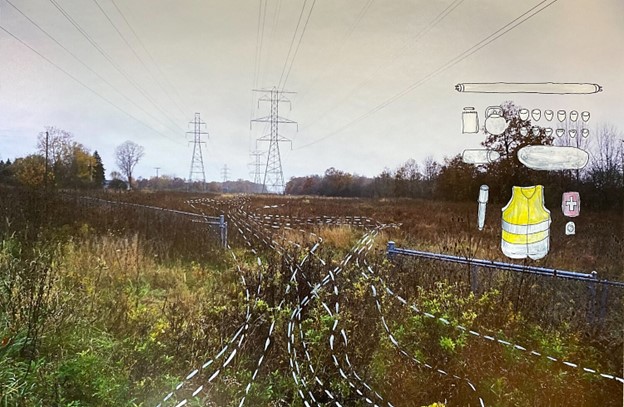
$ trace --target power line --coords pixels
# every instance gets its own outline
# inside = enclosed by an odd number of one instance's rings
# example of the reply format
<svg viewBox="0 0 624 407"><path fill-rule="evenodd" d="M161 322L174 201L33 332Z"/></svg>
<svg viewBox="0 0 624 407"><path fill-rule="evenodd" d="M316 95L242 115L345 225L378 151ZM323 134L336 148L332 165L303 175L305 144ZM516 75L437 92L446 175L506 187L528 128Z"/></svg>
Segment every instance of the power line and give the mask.
<svg viewBox="0 0 624 407"><path fill-rule="evenodd" d="M395 50L390 58L383 58L383 60L367 77L354 87L351 91L320 114L312 119L310 124L302 127L304 129L312 126L317 123L319 118L324 117L331 111L351 98L355 92L367 85L376 78L379 72L383 69L387 69L399 56L403 54L406 49L418 42L430 31L449 15L453 11L462 4L466 0L454 0L422 29L415 36L405 40L399 49Z"/></svg>
<svg viewBox="0 0 624 407"><path fill-rule="evenodd" d="M146 71L150 73L151 76L172 104L174 104L179 110L183 115L184 113L179 105L172 99L156 77L148 67L144 61L136 51L134 47L130 43L125 36L119 29L106 12L101 6L98 0L93 0L95 4L126 45L131 51Z"/></svg>
<svg viewBox="0 0 624 407"><path fill-rule="evenodd" d="M181 104L184 112L191 110L187 109L182 99L175 86L173 86L159 66L155 61L152 55L148 50L141 39L122 11L118 6L115 0L110 0L126 24L141 47L145 53L149 58L164 81L173 92L176 96Z"/></svg>
<svg viewBox="0 0 624 407"><path fill-rule="evenodd" d="M58 65L35 49L4 27L5 26L0 25L0 29L29 49L50 64L82 86L109 104L129 117L144 125L145 127L166 138L173 141L177 141L150 126L122 108L87 85L79 79Z"/></svg>
<svg viewBox="0 0 624 407"><path fill-rule="evenodd" d="M33 20L9 0L5 1L40 31L70 55L79 63L100 79L104 83L110 87L126 100L128 102L141 111L163 126L174 132L177 132L151 114L124 94L116 87L105 78L93 69L75 54L61 43L53 36L36 22Z"/></svg>
<svg viewBox="0 0 624 407"><path fill-rule="evenodd" d="M388 106L412 91L430 79L448 69L472 55L481 49L531 18L559 0L552 0L547 4L538 10L533 12L533 11L550 0L543 0L535 6L530 9L475 45L428 74L419 80L372 109L342 126L338 129L318 139L299 147L296 150L304 148L317 143L343 131L358 122L365 119Z"/></svg>
<svg viewBox="0 0 624 407"><path fill-rule="evenodd" d="M307 0L304 0L297 24L291 40L289 48L283 68L281 74L278 84L278 88L282 87L281 86L281 83L289 60L298 30L301 23L307 2Z"/></svg>
<svg viewBox="0 0 624 407"><path fill-rule="evenodd" d="M284 81L282 85L282 90L284 90L295 60L302 41L303 37L304 36L313 10L316 2L316 0L313 1L311 6L300 37L292 57L291 62L286 75ZM281 84L281 78L280 81Z"/></svg>
<svg viewBox="0 0 624 407"><path fill-rule="evenodd" d="M101 47L63 8L63 7L58 4L56 0L49 0L57 9L78 31L120 74L136 89L164 116L182 131L183 131L175 121L170 118L166 112L162 110L142 88L139 84L130 77L110 56Z"/></svg>

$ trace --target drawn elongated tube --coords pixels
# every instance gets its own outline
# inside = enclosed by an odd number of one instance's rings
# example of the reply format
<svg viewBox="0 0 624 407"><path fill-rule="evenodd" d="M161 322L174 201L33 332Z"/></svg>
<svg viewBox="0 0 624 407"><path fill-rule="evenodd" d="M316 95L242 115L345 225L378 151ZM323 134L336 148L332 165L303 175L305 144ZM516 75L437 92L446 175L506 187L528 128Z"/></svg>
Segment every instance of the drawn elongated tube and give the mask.
<svg viewBox="0 0 624 407"><path fill-rule="evenodd" d="M557 83L553 82L533 83L491 82L493 83L461 83L456 85L455 88L458 92L471 93L526 93L549 94L591 94L603 91L600 85L589 83Z"/></svg>
<svg viewBox="0 0 624 407"><path fill-rule="evenodd" d="M489 187L486 185L481 185L479 193L478 202L478 229L483 231L485 221L486 207L488 201L489 193Z"/></svg>
<svg viewBox="0 0 624 407"><path fill-rule="evenodd" d="M463 162L470 164L480 165L481 164L486 164L497 161L500 157L500 155L497 151L493 150L485 149L467 149L463 151L462 156Z"/></svg>

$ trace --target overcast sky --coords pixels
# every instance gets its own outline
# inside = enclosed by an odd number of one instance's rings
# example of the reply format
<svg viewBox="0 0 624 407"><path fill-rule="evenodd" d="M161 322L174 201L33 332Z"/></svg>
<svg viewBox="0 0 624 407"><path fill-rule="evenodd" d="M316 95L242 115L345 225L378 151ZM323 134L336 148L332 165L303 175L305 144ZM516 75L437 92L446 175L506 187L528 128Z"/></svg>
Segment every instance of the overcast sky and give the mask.
<svg viewBox="0 0 624 407"><path fill-rule="evenodd" d="M623 99L624 81L624 1L620 0L417 0L307 0L216 0L9 0L24 16L5 0L0 2L0 84L0 159L12 158L35 152L37 134L49 124L71 132L79 142L101 154L108 174L115 169L114 147L129 139L145 147L146 155L136 169L136 176L151 177L160 166L160 173L188 178L192 151L185 130L198 111L210 135L203 150L207 180L221 180L221 168L227 164L230 179L249 179L250 150L266 131L264 124L255 124L250 131L250 118L268 115L268 104L258 105L250 89L275 87L285 83L293 109L283 103L279 114L299 123L298 133L295 126L284 126L279 132L294 142L280 144L285 178L323 172L329 167L371 176L413 158L420 162L429 155L439 160L480 144L484 134L461 134L462 107L476 106L482 121L485 107L511 100L527 108L590 111L590 125L609 123L624 131ZM514 95L457 93L453 86L459 82L588 82L603 85L604 92L590 95ZM110 61L71 24L54 3L79 25ZM39 25L80 60L76 59L35 27L24 15ZM10 32L50 61L45 60L6 32ZM549 3L553 3L525 21L527 17Z"/></svg>

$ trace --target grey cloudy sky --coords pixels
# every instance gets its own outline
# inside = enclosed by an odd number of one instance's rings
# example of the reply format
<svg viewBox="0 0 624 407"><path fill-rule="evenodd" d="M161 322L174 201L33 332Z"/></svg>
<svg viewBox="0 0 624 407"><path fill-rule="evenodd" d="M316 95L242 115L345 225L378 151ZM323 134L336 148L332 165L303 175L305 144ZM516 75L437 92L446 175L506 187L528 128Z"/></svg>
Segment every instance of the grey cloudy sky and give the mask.
<svg viewBox="0 0 624 407"><path fill-rule="evenodd" d="M439 160L480 144L485 136L461 134L461 111L464 106L475 106L483 117L484 108L510 100L529 108L591 111L591 124L611 123L623 131L622 96L624 89L624 3L620 0L439 0L339 0L252 0L246 1L100 0L9 0L91 69L86 68L38 29L5 0L0 0L0 25L99 94L85 88L0 29L0 159L26 155L35 150L37 134L48 124L73 132L77 141L102 155L107 171L115 170L113 149L128 138L145 147L146 155L137 168L137 176L149 177L161 166L160 173L188 177L192 150L184 133L195 112L200 112L210 134L204 153L207 180L219 180L224 163L230 168L230 179L249 178L249 152L265 129L257 123L250 132L249 118L268 115L268 106L254 102L251 89L277 87L285 67L293 62L285 87L292 92L292 110L283 104L281 114L299 123L299 131L286 126L280 134L293 140L293 149L287 144L280 145L285 177L324 172L329 167L371 176L411 158L422 161L428 154ZM590 95L510 95L460 94L453 89L458 82L588 82L602 84L604 92ZM105 59L56 7L56 2L114 62ZM292 49L290 60L286 58L302 11L303 15ZM110 18L141 59L127 45L106 16ZM544 9L522 23L526 11ZM299 38L311 8L310 18L298 48ZM145 49L131 33L134 29Z"/></svg>

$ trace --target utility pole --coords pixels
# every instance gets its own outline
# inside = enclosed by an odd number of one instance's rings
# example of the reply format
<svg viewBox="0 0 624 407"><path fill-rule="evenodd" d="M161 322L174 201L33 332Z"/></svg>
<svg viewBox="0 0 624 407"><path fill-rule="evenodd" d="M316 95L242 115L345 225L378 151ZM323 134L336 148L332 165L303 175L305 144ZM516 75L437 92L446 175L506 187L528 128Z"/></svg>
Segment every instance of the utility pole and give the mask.
<svg viewBox="0 0 624 407"><path fill-rule="evenodd" d="M48 187L48 166L49 166L48 162L49 156L48 158L49 138L49 133L50 132L46 131L45 152L45 168L44 185L44 189L47 193Z"/></svg>
<svg viewBox="0 0 624 407"><path fill-rule="evenodd" d="M270 90L253 90L253 92L260 92L264 94L258 99L258 106L260 102L270 102L270 115L263 117L251 120L251 122L263 122L270 123L270 133L261 137L256 141L265 141L269 142L266 165L263 180L263 193L271 192L272 193L282 194L284 190L284 182L279 145L280 142L291 142L291 140L278 134L278 126L280 123L289 124L297 124L297 122L279 116L279 103L288 103L290 106L290 101L284 96L287 94L292 94L296 92L279 91L274 87Z"/></svg>
<svg viewBox="0 0 624 407"><path fill-rule="evenodd" d="M223 179L223 183L227 182L228 180L229 170L227 166L227 164L225 164L221 170L221 174Z"/></svg>
<svg viewBox="0 0 624 407"><path fill-rule="evenodd" d="M188 123L193 125L193 131L186 132L193 135L193 153L191 161L189 177L189 182L193 182L193 177L202 181L202 191L205 187L206 180L203 160L202 148L201 145L206 143L201 140L201 135L209 135L207 131L202 131L202 126L206 127L206 123L201 121L200 117L200 113L195 113L194 120Z"/></svg>
<svg viewBox="0 0 624 407"><path fill-rule="evenodd" d="M154 167L154 168L156 171L156 180L160 179L159 178L159 169L162 167Z"/></svg>

